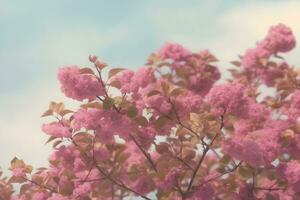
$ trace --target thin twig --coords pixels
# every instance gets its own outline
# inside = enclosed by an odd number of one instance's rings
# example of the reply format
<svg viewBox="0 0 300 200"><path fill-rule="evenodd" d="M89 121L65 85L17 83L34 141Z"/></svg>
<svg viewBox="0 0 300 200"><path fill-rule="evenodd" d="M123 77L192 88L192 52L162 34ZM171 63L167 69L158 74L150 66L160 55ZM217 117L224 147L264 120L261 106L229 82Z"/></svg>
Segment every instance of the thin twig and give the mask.
<svg viewBox="0 0 300 200"><path fill-rule="evenodd" d="M96 165L95 167L97 168L99 172L107 178L113 183L116 185L129 191L136 194L137 195L145 199L150 200L151 200L151 199L138 192L131 188L127 187L124 183L120 182L119 182L114 179L101 168L100 166Z"/></svg>
<svg viewBox="0 0 300 200"><path fill-rule="evenodd" d="M54 193L59 193L54 189L44 185L42 185L33 180L31 180L25 177L23 177L25 180L38 186L45 189L50 191Z"/></svg>
<svg viewBox="0 0 300 200"><path fill-rule="evenodd" d="M156 172L158 172L156 166L151 157L143 148L136 139L133 135L130 135L131 138L140 150L144 155L152 167L155 171Z"/></svg>
<svg viewBox="0 0 300 200"><path fill-rule="evenodd" d="M217 132L213 138L210 144L206 146L205 147L203 151L203 153L193 173L189 183L188 186L188 187L185 193L184 192L183 200L185 200L190 191L191 188L193 184L195 178L204 160L206 155L208 152L210 148L213 144L215 140L221 132L221 131L223 128L224 127L223 116L221 116L221 120L220 131Z"/></svg>
<svg viewBox="0 0 300 200"><path fill-rule="evenodd" d="M147 200L151 200L151 199L138 192L131 188L130 188L123 183L121 182L119 182L112 178L110 174L108 174L99 166L98 165L96 161L97 160L92 160L93 162L93 164L104 177L108 179L113 183L124 189L136 194L137 195ZM71 139L73 143L76 147L80 148L80 147L73 139L72 137ZM88 154L83 150L82 149L82 153L88 158L89 158Z"/></svg>
<svg viewBox="0 0 300 200"><path fill-rule="evenodd" d="M134 142L146 158L149 162L154 170L155 170L156 173L157 171L157 170L156 166L151 157L143 148L138 142L133 135L130 135ZM98 72L99 76L100 82L102 85L104 89L105 95L106 97L110 97L108 95L108 92L106 90L105 85L102 79L101 72L102 71L97 68L96 68ZM112 101L112 105L114 109L117 113L122 114L121 112L121 108L117 108L115 104ZM97 97L98 99L103 102L105 100L101 99L98 95Z"/></svg>

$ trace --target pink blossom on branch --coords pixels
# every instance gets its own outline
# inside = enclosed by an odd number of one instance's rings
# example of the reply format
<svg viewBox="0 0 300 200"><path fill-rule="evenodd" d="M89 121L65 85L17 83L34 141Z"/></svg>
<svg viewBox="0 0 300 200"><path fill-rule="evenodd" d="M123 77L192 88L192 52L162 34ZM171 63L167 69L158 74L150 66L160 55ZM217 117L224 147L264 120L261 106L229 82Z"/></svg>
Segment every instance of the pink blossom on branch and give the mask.
<svg viewBox="0 0 300 200"><path fill-rule="evenodd" d="M293 49L296 45L295 37L294 36L291 29L285 25L283 24L279 24L275 26L272 26L269 30L267 35L263 42L265 47L270 51L273 53L282 52L287 52Z"/></svg>
<svg viewBox="0 0 300 200"><path fill-rule="evenodd" d="M9 178L2 177L0 172L0 199L23 200L48 200L95 199L95 200L140 198L144 199L197 200L230 199L237 200L270 200L289 200L300 199L299 191L300 175L299 153L300 149L300 129L299 118L300 114L299 71L289 65L279 54L292 50L296 44L292 31L282 23L270 28L265 38L256 44L256 48L248 49L240 61L231 62L237 66L241 66L239 70L233 69L231 79L224 83L218 66L213 64L219 60L208 50L193 52L178 44L167 43L148 59L147 64L136 71L117 68L111 69L95 56L89 56L94 69L71 66L62 68L57 72L62 92L68 97L82 102L79 108L73 111L64 108L62 103L50 103L49 109L42 116L52 117L53 121L42 124L42 129L49 138L47 142L52 144L53 149L48 160L49 166L34 169L21 160L14 158L9 169L12 173ZM274 94L259 90L262 84L273 88ZM19 185L20 190L13 191L15 183ZM101 77L110 77L106 81ZM98 74L93 74L96 69Z"/></svg>
<svg viewBox="0 0 300 200"><path fill-rule="evenodd" d="M61 89L62 91L66 96L79 101L86 99L92 100L96 98L97 95L100 96L104 95L104 89L100 82L94 75L88 74L82 74L77 66L69 66L71 67L67 67L61 68L58 72L58 78L61 84Z"/></svg>
<svg viewBox="0 0 300 200"><path fill-rule="evenodd" d="M65 126L61 123L55 122L57 123L43 124L42 129L45 133L51 136L60 137L70 137L71 135L71 133L69 127Z"/></svg>
<svg viewBox="0 0 300 200"><path fill-rule="evenodd" d="M160 48L157 54L160 58L165 59L171 59L175 61L182 61L186 59L190 54L189 50L185 49L184 47L179 44L171 43L167 43L162 47Z"/></svg>

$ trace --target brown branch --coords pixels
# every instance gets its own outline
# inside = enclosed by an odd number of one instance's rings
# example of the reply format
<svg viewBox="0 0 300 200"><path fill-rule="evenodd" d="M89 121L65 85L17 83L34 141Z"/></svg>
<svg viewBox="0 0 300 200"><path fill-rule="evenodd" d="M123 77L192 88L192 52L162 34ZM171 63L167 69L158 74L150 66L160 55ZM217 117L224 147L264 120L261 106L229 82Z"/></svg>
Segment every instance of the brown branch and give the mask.
<svg viewBox="0 0 300 200"><path fill-rule="evenodd" d="M257 187L252 188L255 190L265 190L271 192L272 191L285 190L285 188L272 188L271 186L271 188Z"/></svg>
<svg viewBox="0 0 300 200"><path fill-rule="evenodd" d="M156 172L158 172L156 166L151 157L143 148L138 142L133 135L130 135L130 136L133 140L136 145L140 150L146 158L151 165L152 167L155 171ZM104 89L105 95L107 97L109 97L105 87L105 85L102 79L101 72L101 70L100 70L96 67L97 70L99 75L100 82ZM114 109L117 113L122 114L121 112L121 108L117 108L115 104L113 102L112 105ZM97 96L98 99L103 102L104 100L100 98L102 97ZM124 99L124 96L123 97Z"/></svg>
<svg viewBox="0 0 300 200"><path fill-rule="evenodd" d="M95 167L97 168L99 172L103 175L113 183L118 186L122 188L124 188L124 189L136 194L137 195L145 199L150 200L151 200L151 199L140 193L131 188L127 187L124 183L117 181L114 179L101 168L100 166L96 165Z"/></svg>
<svg viewBox="0 0 300 200"><path fill-rule="evenodd" d="M95 182L103 180L107 179L105 178L107 177L103 177L95 179L79 180L74 180L77 182Z"/></svg>
<svg viewBox="0 0 300 200"><path fill-rule="evenodd" d="M190 165L185 161L183 159L172 154L170 154L172 158L176 159L177 160L187 167L189 169L193 171L194 171L193 167Z"/></svg>
<svg viewBox="0 0 300 200"><path fill-rule="evenodd" d="M204 160L206 155L210 149L210 148L213 144L215 140L221 132L221 130L222 130L224 126L224 122L222 121L224 121L223 116L221 116L221 120L220 131L217 132L213 138L210 144L204 147L203 153L196 167L196 168L193 173L192 176L188 185L188 187L185 193L184 192L183 200L185 200L190 191L193 184L195 178Z"/></svg>
<svg viewBox="0 0 300 200"><path fill-rule="evenodd" d="M209 148L210 147L206 146L200 159L196 167L196 168L193 173L189 183L188 186L188 187L185 193L184 194L183 199L186 199L187 196L190 191L190 190L192 186L197 173L200 168L201 165L204 160L205 157L209 149Z"/></svg>
<svg viewBox="0 0 300 200"><path fill-rule="evenodd" d="M194 135L201 140L202 144L206 146L209 145L202 139L204 138L200 138L199 134L187 126L185 125L180 121L177 120L179 119L174 119L168 115L159 111L160 110L154 107L147 107L147 108L156 110L157 112L171 121L175 121L178 124L183 128L189 131Z"/></svg>
<svg viewBox="0 0 300 200"><path fill-rule="evenodd" d="M131 139L133 140L136 145L140 150L146 158L152 167L155 171L156 172L158 172L156 166L156 165L149 154L146 152L136 139L133 135L130 135Z"/></svg>
<svg viewBox="0 0 300 200"><path fill-rule="evenodd" d="M143 198L148 200L152 200L151 199L136 191L135 190L128 187L123 183L121 182L119 182L112 178L110 174L108 174L99 166L98 165L96 161L97 160L92 160L93 162L93 164L102 175L116 185L117 185L122 188L136 194L137 195L138 195ZM72 137L71 139L74 145L78 148L80 148L80 147L73 139ZM88 158L90 158L86 152L82 149L81 149L83 154Z"/></svg>
<svg viewBox="0 0 300 200"><path fill-rule="evenodd" d="M27 181L40 187L50 191L54 193L58 193L56 190L47 186L43 185L40 184L35 181L28 179L25 177L21 177L23 178Z"/></svg>
<svg viewBox="0 0 300 200"><path fill-rule="evenodd" d="M209 180L205 181L198 186L201 186L207 183L215 180L229 173L231 173L235 171L242 163L242 162L237 163L239 164L235 164L235 166L231 169L228 170L221 174L211 178L212 179L207 179Z"/></svg>

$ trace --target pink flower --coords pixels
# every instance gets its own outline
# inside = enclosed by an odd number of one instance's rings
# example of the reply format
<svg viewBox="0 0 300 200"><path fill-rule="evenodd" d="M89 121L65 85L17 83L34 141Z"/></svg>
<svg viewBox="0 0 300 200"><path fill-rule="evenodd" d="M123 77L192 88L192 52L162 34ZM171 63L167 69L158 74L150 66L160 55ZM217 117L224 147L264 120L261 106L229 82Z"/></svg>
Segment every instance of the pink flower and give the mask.
<svg viewBox="0 0 300 200"><path fill-rule="evenodd" d="M57 137L70 137L71 135L71 131L70 133L69 127L67 127L62 124L58 122L54 122L56 123L44 124L42 125L42 129L46 134Z"/></svg>
<svg viewBox="0 0 300 200"><path fill-rule="evenodd" d="M255 48L248 49L242 59L242 64L252 77L261 79L263 82L269 86L271 86L276 78L283 76L283 72L286 68L285 64L277 66L267 65L263 64L267 60L273 55L275 55L280 52L286 52L291 50L295 47L296 43L294 36L290 28L282 24L280 24L270 28L267 35L263 41L259 42ZM266 60L263 62L261 61Z"/></svg>
<svg viewBox="0 0 300 200"><path fill-rule="evenodd" d="M73 145L65 146L66 145L61 145L54 153L49 160L49 161L53 161L55 162L59 161L62 166L70 169L74 169L75 159L80 155L80 151L76 149ZM54 172L52 173L57 173L58 171Z"/></svg>
<svg viewBox="0 0 300 200"><path fill-rule="evenodd" d="M257 46L256 48L252 49L248 49L242 59L242 65L247 69L252 70L250 71L257 70L256 67L262 66L261 65L260 60L264 58L269 58L271 54L270 52L261 46Z"/></svg>
<svg viewBox="0 0 300 200"><path fill-rule="evenodd" d="M238 112L240 105L243 105L244 100L243 96L244 96L243 92L245 87L242 84L238 83L229 83L231 84L226 84L215 86L211 89L206 98L208 102L212 106L213 110L214 113L220 115L224 114L225 112L230 113L234 113Z"/></svg>
<svg viewBox="0 0 300 200"><path fill-rule="evenodd" d="M126 166L126 168L130 168L133 165L145 162L145 158L141 153L141 152L133 141L129 141L131 142L128 142L126 148L124 152L128 154L129 154L129 156L126 161L124 166Z"/></svg>
<svg viewBox="0 0 300 200"><path fill-rule="evenodd" d="M282 108L283 113L287 115L291 121L295 121L299 118L300 114L300 91L298 90L296 90L292 95L288 106Z"/></svg>
<svg viewBox="0 0 300 200"><path fill-rule="evenodd" d="M85 183L78 185L73 191L73 195L76 197L84 197L88 196L88 195L91 190L92 189L91 184L90 182L85 182Z"/></svg>
<svg viewBox="0 0 300 200"><path fill-rule="evenodd" d="M206 78L195 75L191 75L188 80L189 80L190 86L189 84L189 89L202 96L204 96L209 92L213 85L213 84L220 78L214 79L211 77Z"/></svg>
<svg viewBox="0 0 300 200"><path fill-rule="evenodd" d="M254 195L253 190L250 185L244 184L241 186L240 186L237 198L234 200L257 200L257 199Z"/></svg>
<svg viewBox="0 0 300 200"><path fill-rule="evenodd" d="M261 71L258 75L259 77L262 81L264 83L268 86L273 86L275 80L284 76L286 69L289 67L287 63L283 62L278 65L274 66L270 66L266 67L262 70Z"/></svg>
<svg viewBox="0 0 300 200"><path fill-rule="evenodd" d="M92 109L80 109L75 113L73 115L73 119L71 123L71 127L75 130L78 131L82 128L86 128L88 130L95 130L101 127L100 122L103 116L103 113L98 109L90 108Z"/></svg>
<svg viewBox="0 0 300 200"><path fill-rule="evenodd" d="M246 135L253 129L253 125L250 120L247 120L244 119L240 120L234 123L234 130L236 135L241 135L241 137Z"/></svg>
<svg viewBox="0 0 300 200"><path fill-rule="evenodd" d="M63 196L59 194L55 194L54 196L48 198L47 200L71 200L71 198L64 196Z"/></svg>
<svg viewBox="0 0 300 200"><path fill-rule="evenodd" d="M154 78L153 71L152 67L143 67L136 72L134 73L133 71L129 70L125 70L116 75L116 80L118 80L120 82L121 86L121 92L124 93L129 93L133 92L134 93L138 92L139 88L143 88L150 84Z"/></svg>
<svg viewBox="0 0 300 200"><path fill-rule="evenodd" d="M132 84L134 89L132 90L136 90L135 87L139 87L143 88L147 86L152 81L154 77L153 76L153 68L151 67L144 67L137 70L137 71L134 76L132 80Z"/></svg>
<svg viewBox="0 0 300 200"><path fill-rule="evenodd" d="M125 70L116 75L116 81L117 79L120 83L121 85L121 92L124 93L130 93L131 91L131 83L133 82L131 82L134 75L134 72L131 70L127 70L129 69Z"/></svg>
<svg viewBox="0 0 300 200"><path fill-rule="evenodd" d="M172 170L168 172L163 181L159 182L158 181L158 185L162 190L167 191L171 190L176 183L176 178L177 174L176 170Z"/></svg>
<svg viewBox="0 0 300 200"><path fill-rule="evenodd" d="M172 106L167 100L167 98L161 95L154 95L149 97L148 97L146 101L146 105L151 108L152 108L157 112L161 114L166 114L170 112L172 108Z"/></svg>
<svg viewBox="0 0 300 200"><path fill-rule="evenodd" d="M140 142L145 149L149 149L154 140L157 133L157 131L152 127L147 127L147 128L140 130L137 135Z"/></svg>
<svg viewBox="0 0 300 200"><path fill-rule="evenodd" d="M203 100L202 96L195 93L189 91L189 92L179 96L180 97L176 99L176 107L177 113L181 116L185 116L191 112L198 110L199 110L203 102Z"/></svg>
<svg viewBox="0 0 300 200"><path fill-rule="evenodd" d="M239 160L243 160L253 167L265 166L270 165L271 161L275 160L278 155L279 149L278 139L278 135L276 131L272 129L262 129L246 134L248 135L236 135L231 138L227 140L223 146L223 150L231 156Z"/></svg>
<svg viewBox="0 0 300 200"><path fill-rule="evenodd" d="M204 184L200 186L198 190L194 193L192 199L195 200L212 200L214 199L215 191L211 184L207 183L208 184Z"/></svg>
<svg viewBox="0 0 300 200"><path fill-rule="evenodd" d="M84 170L86 166L86 163L80 158L75 158L74 161L74 170L77 171Z"/></svg>
<svg viewBox="0 0 300 200"><path fill-rule="evenodd" d="M267 119L269 117L270 113L270 112L265 105L255 102L257 101L253 98L245 97L243 103L244 104L239 105L239 109L235 111L236 116L237 116L243 119L249 119L259 121L263 121Z"/></svg>
<svg viewBox="0 0 300 200"><path fill-rule="evenodd" d="M37 192L33 194L32 199L33 200L46 200L49 196L49 194L45 192Z"/></svg>
<svg viewBox="0 0 300 200"><path fill-rule="evenodd" d="M111 153L104 147L95 147L94 149L94 153L95 159L102 161L109 160L111 157Z"/></svg>
<svg viewBox="0 0 300 200"><path fill-rule="evenodd" d="M167 43L160 49L159 50L157 54L161 59L171 59L175 61L181 61L186 59L190 54L190 52L182 46L178 44L172 43Z"/></svg>
<svg viewBox="0 0 300 200"><path fill-rule="evenodd" d="M82 74L80 73L80 69L76 66L72 66L70 67L66 67L59 69L58 74L58 78L61 84L61 89L63 93L65 93L66 96L79 101L86 99L92 100L96 98L96 96L100 96L104 95L104 90L105 90L98 79L93 75L89 74Z"/></svg>
<svg viewBox="0 0 300 200"><path fill-rule="evenodd" d="M296 42L291 30L286 26L282 24L279 24L279 25L271 27L269 30L268 34L264 40L262 42L258 43L256 48L247 50L247 51L242 60L243 66L247 69L254 68L261 65L258 60L265 58L269 58L272 54L275 54L279 52L285 52L289 51L295 47L296 43Z"/></svg>
<svg viewBox="0 0 300 200"><path fill-rule="evenodd" d="M265 47L274 53L283 52L287 52L293 49L296 45L296 41L294 36L290 28L283 24L279 24L275 26L273 26L269 29L268 34L265 39L263 43Z"/></svg>
<svg viewBox="0 0 300 200"><path fill-rule="evenodd" d="M144 195L148 194L149 193L153 190L154 183L153 182L150 178L146 176L143 176L139 178L136 182L134 186L135 190L140 193Z"/></svg>
<svg viewBox="0 0 300 200"><path fill-rule="evenodd" d="M18 168L14 168L12 171L13 176L20 177L24 177L25 175L26 169L25 168L17 167Z"/></svg>
<svg viewBox="0 0 300 200"><path fill-rule="evenodd" d="M298 184L300 184L300 163L296 162L298 161L292 160L294 161L291 161L286 164L280 164L277 169L278 173L283 179L287 179L289 183L293 185Z"/></svg>

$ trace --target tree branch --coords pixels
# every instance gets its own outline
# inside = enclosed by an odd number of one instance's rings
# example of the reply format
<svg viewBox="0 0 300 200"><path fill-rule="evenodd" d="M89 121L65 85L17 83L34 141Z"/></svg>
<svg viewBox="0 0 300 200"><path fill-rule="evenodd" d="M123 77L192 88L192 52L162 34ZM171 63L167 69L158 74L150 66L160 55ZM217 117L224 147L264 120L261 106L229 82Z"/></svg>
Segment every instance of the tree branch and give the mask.
<svg viewBox="0 0 300 200"><path fill-rule="evenodd" d="M136 139L133 135L130 135L131 139L133 140L136 145L144 155L152 167L155 171L156 172L158 172L156 166L151 157L143 148Z"/></svg>
<svg viewBox="0 0 300 200"><path fill-rule="evenodd" d="M203 153L196 167L196 168L193 173L189 183L188 186L188 187L185 193L184 192L183 200L185 200L190 191L197 173L199 170L204 160L206 155L208 152L210 148L213 144L215 140L221 132L221 131L223 128L224 127L223 116L221 116L221 120L220 131L217 132L213 138L210 144L204 147Z"/></svg>

